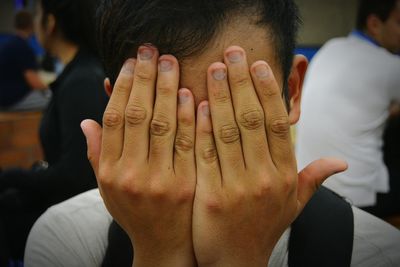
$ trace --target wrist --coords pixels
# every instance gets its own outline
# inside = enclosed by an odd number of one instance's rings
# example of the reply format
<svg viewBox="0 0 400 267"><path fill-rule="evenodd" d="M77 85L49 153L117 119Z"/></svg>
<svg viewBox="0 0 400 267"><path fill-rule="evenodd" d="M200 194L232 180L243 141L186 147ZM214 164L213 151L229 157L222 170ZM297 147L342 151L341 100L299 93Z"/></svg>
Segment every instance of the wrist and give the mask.
<svg viewBox="0 0 400 267"><path fill-rule="evenodd" d="M217 258L213 261L203 262L197 258L199 266L212 267L240 267L244 266L249 267L264 267L268 266L269 259L272 251L265 251L265 253L259 254L255 253L250 249L246 249L239 252L235 252L229 251Z"/></svg>
<svg viewBox="0 0 400 267"><path fill-rule="evenodd" d="M174 251L176 252L158 254L160 253L146 253L145 255L141 255L135 252L134 255L134 260L132 266L135 267L168 267L172 266L177 267L184 267L197 266L195 258L193 252L186 252L182 251L180 252Z"/></svg>
<svg viewBox="0 0 400 267"><path fill-rule="evenodd" d="M160 246L160 244L154 244L154 246L146 246L146 248L137 246L134 246L134 260L132 266L137 267L148 266L167 267L171 266L178 267L184 267L197 266L195 256L193 250L193 246L189 245L182 247L177 247L172 245Z"/></svg>

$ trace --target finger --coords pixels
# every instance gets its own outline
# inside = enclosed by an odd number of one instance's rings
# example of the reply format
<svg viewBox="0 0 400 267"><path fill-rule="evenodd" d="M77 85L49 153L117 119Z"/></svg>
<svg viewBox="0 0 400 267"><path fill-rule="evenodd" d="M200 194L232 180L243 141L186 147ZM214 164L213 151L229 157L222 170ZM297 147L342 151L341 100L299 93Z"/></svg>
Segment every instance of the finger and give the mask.
<svg viewBox="0 0 400 267"><path fill-rule="evenodd" d="M101 160L108 161L115 161L120 158L122 151L124 139L124 113L131 89L133 80L133 75L135 64L135 59L128 59L124 64L116 81L113 92L107 106L103 116L103 130L102 143Z"/></svg>
<svg viewBox="0 0 400 267"><path fill-rule="evenodd" d="M139 46L132 88L125 111L125 129L124 136L123 161L126 161L137 166L144 164L148 159L149 137L149 124L152 116L156 81L157 76L158 52L155 47L147 45Z"/></svg>
<svg viewBox="0 0 400 267"><path fill-rule="evenodd" d="M150 148L149 161L151 165L159 170L165 170L173 167L174 144L176 131L177 103L177 94L179 82L179 67L177 59L170 55L164 55L159 58L157 83L156 88L156 97L150 129Z"/></svg>
<svg viewBox="0 0 400 267"><path fill-rule="evenodd" d="M303 208L320 186L328 177L340 172L347 170L347 163L343 160L332 158L323 158L318 160L314 161L304 168L298 175L298 198L298 212L300 213Z"/></svg>
<svg viewBox="0 0 400 267"><path fill-rule="evenodd" d="M296 163L292 146L290 131L290 125L287 111L282 98L280 89L276 81L273 73L268 64L264 61L256 61L251 68L251 73L256 90L264 110L267 135L269 149L272 160L278 169L285 169L289 172L294 171L292 166L296 166Z"/></svg>
<svg viewBox="0 0 400 267"><path fill-rule="evenodd" d="M84 134L86 138L87 144L87 155L93 169L97 178L101 148L102 130L100 125L96 122L92 120L85 120L81 122L81 127Z"/></svg>
<svg viewBox="0 0 400 267"><path fill-rule="evenodd" d="M267 139L264 122L264 113L261 105L259 101L250 75L245 52L243 49L237 46L232 46L225 51L224 60L228 68L229 83L234 107L236 120L239 127L245 163L247 168L255 170L268 163L272 163L269 153Z"/></svg>
<svg viewBox="0 0 400 267"><path fill-rule="evenodd" d="M190 178L194 179L196 174L195 167L194 149L195 135L195 122L194 99L192 93L187 89L180 89L178 93L178 99L179 101L177 115L178 119L178 123L176 137L175 142L174 168L178 177Z"/></svg>
<svg viewBox="0 0 400 267"><path fill-rule="evenodd" d="M222 183L217 151L214 140L211 120L210 115L209 106L207 101L204 101L199 104L197 113L196 136L195 154L196 158L197 182L196 190L204 190L207 192L214 192L222 187Z"/></svg>
<svg viewBox="0 0 400 267"><path fill-rule="evenodd" d="M207 80L209 103L212 121L212 126L222 173L223 177L233 177L232 172L236 172L244 170L244 163L240 139L240 134L236 123L227 77L227 70L225 64L217 62L210 65L208 71Z"/></svg>

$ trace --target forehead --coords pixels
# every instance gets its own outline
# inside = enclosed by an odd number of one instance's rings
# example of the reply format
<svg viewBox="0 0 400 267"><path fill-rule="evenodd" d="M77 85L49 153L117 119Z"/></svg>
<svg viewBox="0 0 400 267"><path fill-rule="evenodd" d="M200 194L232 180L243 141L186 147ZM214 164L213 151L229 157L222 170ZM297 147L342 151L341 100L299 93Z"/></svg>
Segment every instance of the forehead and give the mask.
<svg viewBox="0 0 400 267"><path fill-rule="evenodd" d="M228 22L219 30L214 38L202 52L197 55L191 57L180 61L181 77L181 82L180 87L187 88L193 92L197 106L203 100L207 99L206 74L209 65L214 62L223 62L223 54L225 49L233 45L237 45L241 47L246 51L247 59L249 66L257 60L265 60L271 67L274 72L279 84L282 85L282 71L277 60L278 56L270 33L267 26L259 26L249 22L248 19L236 19Z"/></svg>

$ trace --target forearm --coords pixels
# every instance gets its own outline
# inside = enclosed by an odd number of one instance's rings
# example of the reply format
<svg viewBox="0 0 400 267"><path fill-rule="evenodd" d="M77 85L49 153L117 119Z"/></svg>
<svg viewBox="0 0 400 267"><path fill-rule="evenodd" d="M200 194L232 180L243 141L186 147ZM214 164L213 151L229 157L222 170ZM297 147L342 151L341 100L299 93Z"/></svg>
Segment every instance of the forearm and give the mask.
<svg viewBox="0 0 400 267"><path fill-rule="evenodd" d="M43 83L43 82L37 72L38 71L32 70L27 70L26 72L25 70L24 76L26 81L33 90L41 90L49 88Z"/></svg>

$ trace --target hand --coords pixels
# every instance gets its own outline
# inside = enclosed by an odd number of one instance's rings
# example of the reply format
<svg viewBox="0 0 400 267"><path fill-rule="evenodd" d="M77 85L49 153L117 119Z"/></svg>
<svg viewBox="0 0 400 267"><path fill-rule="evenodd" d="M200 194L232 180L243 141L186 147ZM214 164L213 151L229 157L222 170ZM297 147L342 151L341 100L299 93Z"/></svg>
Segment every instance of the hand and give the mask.
<svg viewBox="0 0 400 267"><path fill-rule="evenodd" d="M198 106L196 130L196 146L197 182L193 213L193 240L196 258L199 266L266 266L272 250L282 234L301 211L312 195L326 177L346 168L346 164L340 161L327 159L314 162L298 174L290 136L290 126L287 112L281 96L281 92L270 68L265 61L254 62L249 71L244 50L237 46L228 48L224 53L224 63L213 63L208 70L208 88L209 102L205 101Z"/></svg>
<svg viewBox="0 0 400 267"><path fill-rule="evenodd" d="M150 46L141 46L136 60L132 59L127 60L119 75L103 118L103 129L93 121L84 121L82 125L88 144L88 156L96 174L100 191L109 212L127 233L132 241L135 255L134 266L190 266L195 264L192 242L192 212L195 184L195 165L194 150L195 122L193 94L187 89L179 89L179 105L178 103L179 66L176 58L170 55L164 55L159 58L157 50Z"/></svg>

